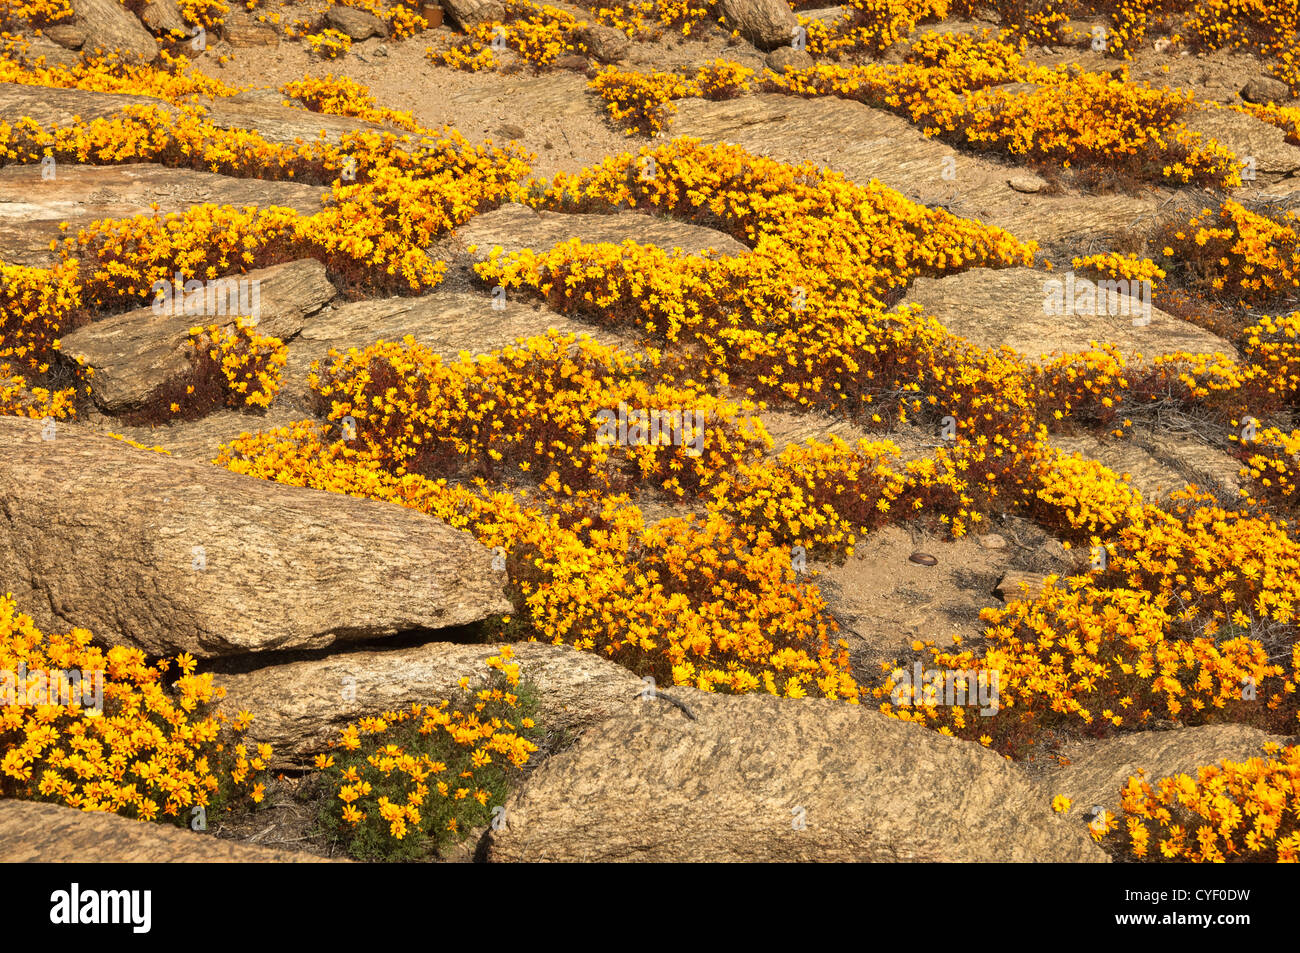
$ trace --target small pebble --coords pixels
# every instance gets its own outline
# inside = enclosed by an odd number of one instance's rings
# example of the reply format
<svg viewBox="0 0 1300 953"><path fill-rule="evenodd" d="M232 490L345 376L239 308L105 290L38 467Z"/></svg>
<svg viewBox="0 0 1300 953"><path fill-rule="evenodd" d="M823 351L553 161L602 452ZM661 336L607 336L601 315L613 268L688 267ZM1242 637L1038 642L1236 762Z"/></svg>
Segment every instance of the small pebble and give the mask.
<svg viewBox="0 0 1300 953"><path fill-rule="evenodd" d="M981 547L993 550L998 550L1006 548L1008 544L1006 539L1002 535L990 533L979 537L978 542Z"/></svg>
<svg viewBox="0 0 1300 953"><path fill-rule="evenodd" d="M917 552L910 555L909 559L911 562L926 566L934 566L938 562L937 558L930 554Z"/></svg>

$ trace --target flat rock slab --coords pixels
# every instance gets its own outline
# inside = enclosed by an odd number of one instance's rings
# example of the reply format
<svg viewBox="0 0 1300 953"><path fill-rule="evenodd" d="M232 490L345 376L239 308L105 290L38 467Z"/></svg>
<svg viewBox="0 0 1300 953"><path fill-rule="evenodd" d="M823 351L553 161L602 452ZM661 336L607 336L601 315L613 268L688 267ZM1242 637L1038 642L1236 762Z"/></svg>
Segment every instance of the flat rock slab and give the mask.
<svg viewBox="0 0 1300 953"><path fill-rule="evenodd" d="M1184 489L1187 481L1184 475L1131 441L1118 439L1102 441L1089 434L1059 435L1050 439L1055 448L1068 455L1076 453L1088 460L1094 460L1113 470L1148 502L1157 502L1168 497L1170 493Z"/></svg>
<svg viewBox="0 0 1300 953"><path fill-rule="evenodd" d="M1133 325L1134 318L1122 313L1125 304L1133 315L1140 313L1135 298L1123 303L1119 294L1098 292L1097 315L1048 314L1046 281L1063 280L1065 275L1021 267L1002 269L975 269L951 276L916 279L899 305L921 304L924 313L937 319L951 332L983 348L1010 347L1026 357L1041 360L1061 352L1081 352L1091 349L1091 342L1113 343L1127 355L1137 351L1147 358L1175 352L1238 354L1231 344L1209 332L1152 306L1149 325Z"/></svg>
<svg viewBox="0 0 1300 953"><path fill-rule="evenodd" d="M323 139L336 145L344 134L356 131L399 131L386 126L348 117L321 114L269 102L233 101L229 99L204 100L207 119L220 128L245 130L258 133L271 142L285 144ZM26 116L44 125L54 124L65 126L113 116L127 105L152 105L174 115L176 108L163 100L147 96L0 83L0 119L13 123Z"/></svg>
<svg viewBox="0 0 1300 953"><path fill-rule="evenodd" d="M407 335L442 355L445 360L454 360L461 351L478 354L511 344L520 338L543 334L552 329L565 333L588 334L610 344L634 345L633 336L616 334L559 314L528 299L506 299L504 309L495 309L490 294L441 290L423 297L377 299L348 303L320 312L290 345L284 389L279 399L306 410L310 405L306 381L312 362L319 360L323 366L331 349L343 352L352 347L363 349L379 340L400 341Z"/></svg>
<svg viewBox="0 0 1300 953"><path fill-rule="evenodd" d="M42 439L42 421L0 417L0 582L41 627L55 631L84 626L105 643L136 646L155 656L187 651L203 658L277 649L312 648L470 623L511 610L490 552L467 535L421 513L395 505L274 483L140 449L70 424L59 424L53 440Z"/></svg>
<svg viewBox="0 0 1300 953"><path fill-rule="evenodd" d="M320 211L327 189L298 183L234 178L201 171L168 168L152 163L106 166L58 163L53 179L43 179L40 165L13 165L0 168L0 255L6 262L32 266L47 266L56 260L49 243L62 235L61 222L70 224L70 233L96 219L113 219L155 214L182 212L196 204L210 203L235 206L285 206L306 215Z"/></svg>
<svg viewBox="0 0 1300 953"><path fill-rule="evenodd" d="M854 447L862 440L873 441L890 441L898 447L897 466L901 466L908 461L932 455L935 448L941 445L940 439L911 424L895 424L889 432L881 433L869 431L856 422L817 411L796 412L783 409L769 409L757 414L774 442L768 457L776 457L790 446L813 440L827 444L835 437Z"/></svg>
<svg viewBox="0 0 1300 953"><path fill-rule="evenodd" d="M92 400L102 412L114 414L148 407L168 389L185 380L191 373L189 334L191 327L212 324L233 325L240 314L227 308L224 314L160 315L149 306L97 321L63 337L60 348L61 357L93 369ZM314 259L304 259L229 277L233 282L255 282L260 313L255 326L260 333L286 340L298 335L308 318L336 295L322 264ZM238 301L253 300L252 285L238 291Z"/></svg>
<svg viewBox="0 0 1300 953"><path fill-rule="evenodd" d="M4 799L0 801L0 863L313 863L336 862L310 854L266 848L179 828L168 824L135 820L104 812L87 812L54 804Z"/></svg>
<svg viewBox="0 0 1300 953"><path fill-rule="evenodd" d="M856 668L878 675L879 663L896 660L908 651L912 641L933 639L940 647L951 646L955 634L967 639L983 631L978 615L983 608L996 605L992 590L1011 563L1013 551L984 549L971 537L949 540L926 536L916 539L903 526L888 526L859 540L854 556L841 565L813 564L815 583L820 586L854 658ZM910 561L910 555L920 552L937 558L937 564L929 566Z"/></svg>
<svg viewBox="0 0 1300 953"><path fill-rule="evenodd" d="M286 426L303 419L305 415L301 412L284 406L278 398L265 412L223 409L195 420L182 420L150 426L130 426L117 419L93 411L79 413L77 420L81 425L99 432L116 434L150 448L161 447L175 458L208 464L216 458L222 446L245 434L254 434Z"/></svg>
<svg viewBox="0 0 1300 953"><path fill-rule="evenodd" d="M1045 246L1075 236L1112 232L1130 226L1133 220L1157 209L1164 193L1155 190L1140 196L1025 195L1008 185L1010 178L1042 181L1023 168L962 153L939 140L925 137L916 126L893 114L839 97L805 98L770 93L714 102L696 98L680 100L670 134L696 136L710 142L729 142L761 155L792 164L810 160L863 185L874 179L913 200L928 205L945 205L955 214L1007 229L1020 240L1036 240ZM949 168L953 178L943 178Z"/></svg>
<svg viewBox="0 0 1300 953"><path fill-rule="evenodd" d="M790 446L804 443L809 440L828 442L833 436L855 446L860 439L871 439L872 435L854 422L817 411L805 413L798 413L786 410L768 410L756 415L761 418L766 429L773 440L773 447L768 456L774 457Z"/></svg>
<svg viewBox="0 0 1300 953"><path fill-rule="evenodd" d="M587 118L594 112L602 110L602 101L590 89L585 77L567 70L536 77L521 77L508 83L487 83L448 96L448 103L453 115L458 111L498 105L505 107L510 115L520 118L545 117L549 120L562 120L565 116Z"/></svg>
<svg viewBox="0 0 1300 953"><path fill-rule="evenodd" d="M406 133L395 127L344 116L322 114L269 102L238 102L224 97L205 103L206 118L221 128L252 131L258 133L271 142L290 144L299 141L309 142L321 139L337 146L345 134L360 131Z"/></svg>
<svg viewBox="0 0 1300 953"><path fill-rule="evenodd" d="M273 768L301 765L339 739L339 729L363 716L407 708L413 704L434 704L459 693L458 681L465 676L475 679L486 671L483 661L501 650L499 646L433 642L413 647L335 652L321 658L271 665L245 673L219 675L216 682L228 690L222 707L233 716L239 709L255 713L248 739L273 745ZM540 704L535 718L546 731L577 731L632 708L645 685L634 673L597 655L568 647L537 643L519 643L512 646L524 680L535 686Z"/></svg>
<svg viewBox="0 0 1300 953"><path fill-rule="evenodd" d="M141 95L97 92L0 82L0 119L12 124L25 117L32 119L44 126L55 124L66 126L74 123L78 118L85 122L112 116L128 105L152 105L170 111L175 108L159 98ZM89 39L86 45L91 45L95 42Z"/></svg>
<svg viewBox="0 0 1300 953"><path fill-rule="evenodd" d="M1224 451L1209 445L1196 436L1177 433L1154 433L1143 436L1157 457L1184 476L1186 480L1212 492L1223 492L1235 498L1245 485L1241 476L1242 463Z"/></svg>
<svg viewBox="0 0 1300 953"><path fill-rule="evenodd" d="M976 744L947 737L860 706L819 699L782 699L764 695L724 696L678 687L664 691L691 707L694 720L664 700L644 700L636 712L592 725L571 748L542 762L507 802L504 825L489 834L488 858L494 861L984 861L1105 862L1107 856L1091 842L1085 829L1061 823L1043 797L1008 761Z"/></svg>
<svg viewBox="0 0 1300 953"><path fill-rule="evenodd" d="M1070 816L1091 815L1093 805L1101 805L1115 813L1119 812L1121 790L1129 777L1145 771L1145 779L1154 786L1159 779L1185 773L1195 777L1198 768L1216 764L1222 760L1245 761L1257 757L1266 757L1261 746L1270 741L1288 744L1295 740L1271 735L1246 725L1224 724L1135 733L1107 739L1074 741L1063 746L1058 754L1070 763L1054 768L1043 781L1043 797L1049 799L1061 793L1073 800Z"/></svg>
<svg viewBox="0 0 1300 953"><path fill-rule="evenodd" d="M1235 153L1241 162L1246 163L1253 156L1256 181L1244 180L1243 185L1248 188L1300 173L1300 147L1286 142L1284 131L1249 114L1232 109L1200 105L1190 110L1183 120L1191 130L1218 141Z"/></svg>
<svg viewBox="0 0 1300 953"><path fill-rule="evenodd" d="M508 254L525 249L543 252L574 237L587 244L607 243L620 244L629 239L643 245L654 245L667 250L680 250L689 256L715 252L723 256L749 253L749 247L722 231L680 222L670 218L632 212L608 214L571 214L546 211L538 212L524 205L513 203L477 216L458 230L458 238L467 245L476 245L475 257L486 259L496 245Z"/></svg>

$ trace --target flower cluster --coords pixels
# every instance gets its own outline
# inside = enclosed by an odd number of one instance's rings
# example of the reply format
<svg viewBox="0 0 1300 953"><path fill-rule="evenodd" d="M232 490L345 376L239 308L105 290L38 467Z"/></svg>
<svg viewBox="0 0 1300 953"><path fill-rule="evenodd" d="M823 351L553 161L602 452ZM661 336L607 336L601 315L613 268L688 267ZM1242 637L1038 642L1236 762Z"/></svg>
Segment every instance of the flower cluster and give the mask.
<svg viewBox="0 0 1300 953"><path fill-rule="evenodd" d="M683 75L673 72L657 72L646 74L609 65L591 79L589 85L605 100L610 117L615 123L624 127L626 134L653 136L666 129L676 108L672 100L698 94L698 88Z"/></svg>
<svg viewBox="0 0 1300 953"><path fill-rule="evenodd" d="M426 52L432 63L470 71L490 70L499 67L498 52L513 51L517 56L539 68L550 66L557 58L567 54L586 53L586 48L578 38L579 31L586 23L564 10L526 0L507 0L504 21L483 23L470 30L467 35L448 50L436 51L431 48Z"/></svg>
<svg viewBox="0 0 1300 953"><path fill-rule="evenodd" d="M225 18L230 12L229 6L222 0L177 0L177 5L185 22L197 26L202 26L206 29L213 30L220 28L224 23Z"/></svg>
<svg viewBox="0 0 1300 953"><path fill-rule="evenodd" d="M232 406L268 407L280 388L282 370L287 361L287 348L280 339L258 333L245 323L239 322L232 326L214 325L191 328L190 335L196 379L205 380L220 375L227 405Z"/></svg>
<svg viewBox="0 0 1300 953"><path fill-rule="evenodd" d="M1162 281L1167 277L1166 272L1153 261L1133 254L1123 254L1112 252L1072 258L1072 268L1085 270L1114 279L1130 281L1150 282L1154 288L1157 282Z"/></svg>
<svg viewBox="0 0 1300 953"><path fill-rule="evenodd" d="M173 56L164 51L159 54L167 69L124 61L117 53L92 54L70 65L57 64L35 67L21 64L8 57L0 56L0 82L11 82L26 85L151 96L176 104L191 103L200 97L226 97L235 95L239 89L201 72L184 56Z"/></svg>
<svg viewBox="0 0 1300 953"><path fill-rule="evenodd" d="M1185 773L1163 778L1153 784L1140 775L1129 778L1121 793L1125 824L1111 835L1109 843L1137 858L1209 863L1236 862L1300 863L1300 746L1282 747L1273 742L1263 745L1264 756L1241 762L1226 760L1198 769L1194 777Z"/></svg>
<svg viewBox="0 0 1300 953"><path fill-rule="evenodd" d="M335 77L332 73L322 77L314 76L288 82L280 90L285 96L297 101L312 111L328 114L354 117L377 123L386 123L413 133L421 131L409 111L398 111L379 107L367 87L346 76Z"/></svg>
<svg viewBox="0 0 1300 953"><path fill-rule="evenodd" d="M843 6L844 14L831 24L800 15L799 22L807 30L808 50L813 54L839 56L859 50L883 53L911 35L919 23L946 19L953 5L950 0L852 0Z"/></svg>
<svg viewBox="0 0 1300 953"><path fill-rule="evenodd" d="M312 52L324 58L336 58L347 53L351 49L352 39L348 34L330 28L326 28L315 34L309 34L305 37Z"/></svg>
<svg viewBox="0 0 1300 953"><path fill-rule="evenodd" d="M51 353L62 333L74 329L81 302L76 263L65 263L52 269L0 264L0 365L12 371L42 373L48 372Z"/></svg>
<svg viewBox="0 0 1300 953"><path fill-rule="evenodd" d="M139 650L118 646L103 650L93 645L91 633L81 628L62 635L40 633L29 617L18 612L12 596L0 597L0 691L12 691L20 703L0 706L0 796L49 801L88 811L106 811L144 820L166 819L187 827L193 808L216 809L236 796L248 795L255 803L263 798L264 785L259 777L272 753L268 745L251 750L238 739L252 721L244 712L232 722L210 708L225 692L213 684L212 674L195 675L195 660L184 653L175 660L176 675L167 677L172 664L165 660L150 667Z"/></svg>
<svg viewBox="0 0 1300 953"><path fill-rule="evenodd" d="M653 354L639 360L614 348L554 332L473 358L467 355L449 364L410 337L401 344L383 342L336 357L329 368L313 371L308 380L331 419L353 418L358 442L396 476L409 472L427 476L492 475L502 469L519 469L566 496L578 490L628 491L646 483L679 497L695 496L743 463L757 459L772 444L758 419L741 415L752 408L720 400L699 386L674 386L658 381ZM617 417L631 418L634 440L619 442ZM608 423L603 434L597 423L603 413Z"/></svg>
<svg viewBox="0 0 1300 953"><path fill-rule="evenodd" d="M333 795L322 813L323 827L355 857L364 860L424 859L469 834L473 828L486 824L503 801L509 785L537 750L540 730L531 716L535 707L528 686L520 686L519 668L508 645L486 661L487 677L473 686L469 677L462 678L460 697L362 719L343 728L332 753L318 756L316 762Z"/></svg>
<svg viewBox="0 0 1300 953"><path fill-rule="evenodd" d="M68 0L4 0L0 5L0 28L7 30L27 24L37 28L52 25L60 21L73 19L75 14Z"/></svg>
<svg viewBox="0 0 1300 953"><path fill-rule="evenodd" d="M1224 200L1217 209L1204 207L1185 221L1176 221L1165 229L1163 255L1177 261L1193 280L1192 285L1244 306L1265 304L1300 286L1300 238L1295 229L1297 215L1293 212L1272 216L1250 210L1235 200Z"/></svg>
<svg viewBox="0 0 1300 953"><path fill-rule="evenodd" d="M1213 140L1206 141L1177 120L1193 103L1191 94L1131 82L1126 76L1036 67L1026 62L1004 40L970 37L948 37L916 43L903 64L871 64L849 67L825 64L767 77L767 88L806 97L831 95L894 111L920 126L923 132L976 150L1000 152L1063 169L1082 166L1124 171L1138 179L1225 186L1240 185L1240 164L1234 154ZM1008 90L1003 84L1031 84L1031 88Z"/></svg>
<svg viewBox="0 0 1300 953"><path fill-rule="evenodd" d="M700 68L693 80L674 72L657 72L646 74L610 66L599 72L588 84L606 101L608 111L614 122L624 127L628 135L654 136L666 129L676 108L673 100L690 96L699 96L712 100L730 99L749 89L748 80L754 72L734 62L720 58Z"/></svg>
<svg viewBox="0 0 1300 953"><path fill-rule="evenodd" d="M1247 502L1251 505L1273 504L1294 515L1300 498L1300 431L1285 432L1277 428L1266 428L1256 434L1252 440L1243 447L1244 465L1242 474L1252 481L1258 495L1248 495Z"/></svg>
<svg viewBox="0 0 1300 953"><path fill-rule="evenodd" d="M42 419L48 417L54 419L65 419L76 415L76 388L51 389L30 384L26 377L14 373L8 364L0 364L0 416L16 416Z"/></svg>
<svg viewBox="0 0 1300 953"><path fill-rule="evenodd" d="M608 5L601 4L591 11L599 21L622 31L630 37L651 40L660 40L667 29L688 37L704 23L717 20L716 0L628 0L621 2L616 1Z"/></svg>

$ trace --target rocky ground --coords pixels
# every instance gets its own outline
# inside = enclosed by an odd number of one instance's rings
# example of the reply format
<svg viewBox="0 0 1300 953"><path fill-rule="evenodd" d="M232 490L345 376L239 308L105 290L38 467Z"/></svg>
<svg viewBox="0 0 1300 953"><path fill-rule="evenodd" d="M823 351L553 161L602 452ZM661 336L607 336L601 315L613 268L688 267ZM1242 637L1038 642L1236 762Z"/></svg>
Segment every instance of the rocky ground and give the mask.
<svg viewBox="0 0 1300 953"><path fill-rule="evenodd" d="M232 438L323 415L307 384L313 361L408 335L447 358L482 354L549 330L595 333L602 342L636 349L641 339L519 297L501 311L471 270L492 249L545 251L565 241L639 243L699 256L746 256L752 249L725 231L633 209L604 214L539 211L510 201L475 215L430 250L449 267L439 287L419 296L349 295L310 257L248 271L261 285L261 329L287 345L283 388L267 409L222 408L186 421L157 413L187 380L190 316L159 319L148 306L109 309L62 336L52 384L64 363L93 368L93 391L50 440L40 419L0 415L0 586L43 632L85 628L102 644L138 647L151 659L189 652L226 690L223 713L253 712L247 740L272 746L263 802L211 820L207 836L15 799L0 800L0 858L55 860L54 849L109 860L342 860L344 853L316 822L327 791L312 765L348 723L446 697L500 645L501 617L513 611L509 576L489 545L418 510L235 474L210 462ZM1119 813L1121 785L1140 769L1153 779L1258 754L1263 742L1288 740L1245 725L1166 725L1101 739L1068 730L1019 761L873 709L825 699L715 694L675 685L672 702L646 697L641 675L598 654L537 641L515 645L523 679L535 689L542 744L505 801L504 823L476 828L443 861L808 860L1109 862L1079 817L1096 804ZM1152 184L1107 191L1049 177L1025 160L955 148L893 113L832 96L808 99L755 90L731 99L682 98L661 141L688 135L789 163L809 162L1039 243L1036 264L919 278L898 295L973 344L1043 361L1102 341L1145 354L1239 352L1225 337L1158 307L1142 326L1121 318L1063 322L1040 311L1045 261L1112 250L1139 251L1174 209L1201 203L1199 191ZM202 101L210 122L286 145L390 125L305 110L278 92L287 81L333 73L366 84L380 106L409 112L421 128L452 127L472 142L516 143L533 156L534 177L577 172L646 142L615 127L588 80L603 59L630 70L692 70L721 56L758 71L775 62L771 44L707 21L691 34L638 39L545 71L508 52L500 69L469 72L431 64L426 51L451 48L491 5L454 0L436 25L403 39L362 9L311 2L236 11L194 57L198 69L242 91ZM888 663L915 659L914 642L980 644L983 612L1083 568L1087 556L1027 516L1007 511L981 531L954 540L923 521L902 521L862 537L849 559L808 565L849 650L853 675L866 684ZM201 204L320 210L329 188L144 162L59 164L54 178L23 162L0 166L0 260L41 268L58 260L50 241L97 220L182 211ZM1252 83L1283 104L1295 102L1267 82L1267 63L1248 52L1196 53L1147 45L1129 65L1132 78L1192 92L1198 102L1186 122L1256 164L1235 198L1284 209L1300 204L1300 149L1275 125L1206 105L1239 103ZM1232 500L1244 484L1230 440L1189 418L1139 419L1123 440L1081 428L1052 437L1056 448L1110 467L1149 501L1161 501L1190 481ZM177 10L166 0L123 7L112 0L71 0L76 17L36 36L15 61L73 64L97 42L152 52ZM0 81L0 121L77 126L139 104L178 108L150 95ZM913 461L943 445L927 427L898 422L882 435L845 416L784 408L759 412L779 451L807 440L889 438ZM1039 64L1113 70L1115 60L1065 40L1028 50ZM351 35L349 52L326 60L286 29L294 19ZM920 25L916 34L975 31L994 22L950 19ZM645 502L647 514L690 511L666 499ZM812 8L799 13L833 22L843 10ZM1052 811L1058 794L1075 802L1072 815Z"/></svg>

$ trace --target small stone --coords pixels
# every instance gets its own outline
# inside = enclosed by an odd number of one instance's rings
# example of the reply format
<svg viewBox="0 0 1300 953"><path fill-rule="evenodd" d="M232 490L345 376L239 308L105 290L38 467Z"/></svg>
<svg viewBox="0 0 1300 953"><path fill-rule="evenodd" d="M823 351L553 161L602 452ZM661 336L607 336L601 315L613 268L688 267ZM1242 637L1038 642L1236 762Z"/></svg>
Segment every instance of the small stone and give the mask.
<svg viewBox="0 0 1300 953"><path fill-rule="evenodd" d="M498 128L498 132L507 139L522 139L526 134L526 130L520 126L509 123L504 123Z"/></svg>
<svg viewBox="0 0 1300 953"><path fill-rule="evenodd" d="M276 29L267 24L243 20L236 20L232 18L224 24L222 30L224 38L231 47L238 48L268 47L279 46L280 35Z"/></svg>
<svg viewBox="0 0 1300 953"><path fill-rule="evenodd" d="M1005 602L1015 600L1030 601L1039 597L1049 577L1043 574L1018 571L1012 571L1005 574L993 591L993 595Z"/></svg>
<svg viewBox="0 0 1300 953"><path fill-rule="evenodd" d="M387 36L388 28L386 23L367 11L352 7L331 6L325 15L326 22L332 27L346 34L353 40L363 40L373 36Z"/></svg>
<svg viewBox="0 0 1300 953"><path fill-rule="evenodd" d="M599 24L590 24L579 32L578 39L593 57L602 63L610 63L621 59L627 52L631 42L624 32L615 28Z"/></svg>
<svg viewBox="0 0 1300 953"><path fill-rule="evenodd" d="M74 24L56 24L49 27L44 28L43 32L54 43L67 49L76 50L81 49L87 38L86 30L82 27Z"/></svg>
<svg viewBox="0 0 1300 953"><path fill-rule="evenodd" d="M566 55L558 57L552 63L556 68L580 71L584 71L588 69L589 63L587 57L577 54L566 54Z"/></svg>
<svg viewBox="0 0 1300 953"><path fill-rule="evenodd" d="M1011 178L1007 180L1007 185L1015 191L1027 194L1033 194L1041 191L1044 184L1043 180L1035 176L1019 175Z"/></svg>
<svg viewBox="0 0 1300 953"><path fill-rule="evenodd" d="M1290 87L1285 83L1270 76L1256 76L1247 82L1240 91L1242 99L1251 103L1268 103L1284 101L1291 98Z"/></svg>
<svg viewBox="0 0 1300 953"><path fill-rule="evenodd" d="M986 549L995 550L1005 549L1008 544L1006 538L998 534L990 533L979 537L978 542L981 547Z"/></svg>
<svg viewBox="0 0 1300 953"><path fill-rule="evenodd" d="M1168 37L1160 37L1155 40L1153 44L1153 48L1156 53L1165 53L1172 45L1172 40Z"/></svg>
<svg viewBox="0 0 1300 953"><path fill-rule="evenodd" d="M932 555L925 553L918 552L910 555L909 560L914 563L925 566L935 566L938 562L937 558Z"/></svg>
<svg viewBox="0 0 1300 953"><path fill-rule="evenodd" d="M767 54L764 61L766 66L777 73L783 73L811 68L814 64L813 58L804 50L797 50L789 46L781 46Z"/></svg>

